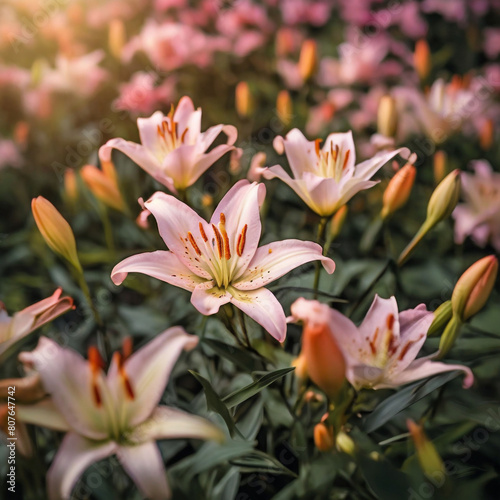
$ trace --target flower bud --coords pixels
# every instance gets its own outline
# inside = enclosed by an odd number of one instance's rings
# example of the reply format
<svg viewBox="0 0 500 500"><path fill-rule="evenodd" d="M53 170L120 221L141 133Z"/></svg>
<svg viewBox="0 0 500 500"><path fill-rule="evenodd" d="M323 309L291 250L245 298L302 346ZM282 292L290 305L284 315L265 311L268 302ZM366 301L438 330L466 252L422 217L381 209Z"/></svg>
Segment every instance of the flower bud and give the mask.
<svg viewBox="0 0 500 500"><path fill-rule="evenodd" d="M314 427L314 441L315 445L319 450L323 452L327 452L333 449L335 445L335 440L333 428L332 426L325 422L321 422Z"/></svg>
<svg viewBox="0 0 500 500"><path fill-rule="evenodd" d="M427 209L427 222L432 227L449 216L451 215L458 201L460 192L460 170L456 169L443 179L433 192L429 201Z"/></svg>
<svg viewBox="0 0 500 500"><path fill-rule="evenodd" d="M78 189L76 175L74 169L67 168L64 173L64 189L65 199L73 204L77 200L78 196Z"/></svg>
<svg viewBox="0 0 500 500"><path fill-rule="evenodd" d="M267 160L266 153L262 152L257 152L252 158L249 169L247 175L247 179L251 182L260 182L262 174L265 170L264 166Z"/></svg>
<svg viewBox="0 0 500 500"><path fill-rule="evenodd" d="M317 68L318 62L317 45L315 41L310 39L304 41L301 49L298 66L299 73L303 81L309 80L315 73Z"/></svg>
<svg viewBox="0 0 500 500"><path fill-rule="evenodd" d="M385 95L380 99L378 108L377 121L377 129L379 134L386 137L395 137L397 130L398 118L395 99L389 95Z"/></svg>
<svg viewBox="0 0 500 500"><path fill-rule="evenodd" d="M343 431L340 431L336 438L336 446L338 450L352 456L354 455L356 450L356 446L354 442L350 436Z"/></svg>
<svg viewBox="0 0 500 500"><path fill-rule="evenodd" d="M440 479L440 484L445 477L445 468L443 462L434 445L427 437L423 430L423 428L410 419L407 420L407 425L411 438L414 443L418 460L423 471L426 476L435 480Z"/></svg>
<svg viewBox="0 0 500 500"><path fill-rule="evenodd" d="M410 195L414 182L416 174L416 169L413 164L407 163L392 177L384 192L383 199L383 207L381 213L382 220L383 219L391 215L406 203Z"/></svg>
<svg viewBox="0 0 500 500"><path fill-rule="evenodd" d="M468 268L462 275L455 286L451 300L453 311L463 322L481 310L487 301L490 295L496 279L498 270L498 261L494 254L481 259Z"/></svg>
<svg viewBox="0 0 500 500"><path fill-rule="evenodd" d="M489 150L493 144L494 134L494 125L493 120L489 119L485 121L480 130L480 145L483 150Z"/></svg>
<svg viewBox="0 0 500 500"><path fill-rule="evenodd" d="M126 36L125 27L123 21L119 19L112 19L109 26L108 39L108 44L110 52L115 58L119 59L121 56L122 50L126 42Z"/></svg>
<svg viewBox="0 0 500 500"><path fill-rule="evenodd" d="M295 376L301 380L306 380L308 377L306 360L304 354L301 353L301 354L291 362L291 366L295 368L294 372Z"/></svg>
<svg viewBox="0 0 500 500"><path fill-rule="evenodd" d="M427 332L427 337L431 336L438 335L443 329L450 320L452 316L452 308L451 301L449 300L440 305L434 312L434 319L432 323Z"/></svg>
<svg viewBox="0 0 500 500"><path fill-rule="evenodd" d="M291 123L293 114L292 103L289 92L285 90L281 90L277 96L276 107L277 113L280 120L284 125L288 125Z"/></svg>
<svg viewBox="0 0 500 500"><path fill-rule="evenodd" d="M447 163L447 155L443 150L439 150L435 152L433 159L433 166L434 180L437 185L443 180L446 175Z"/></svg>
<svg viewBox="0 0 500 500"><path fill-rule="evenodd" d="M430 50L428 45L425 39L421 39L416 42L414 56L414 65L415 69L421 80L425 80L428 76L430 72L431 67Z"/></svg>
<svg viewBox="0 0 500 500"><path fill-rule="evenodd" d="M330 226L330 232L328 240L330 242L334 241L340 233L344 224L348 211L347 205L342 205L337 211L334 215L331 221Z"/></svg>
<svg viewBox="0 0 500 500"><path fill-rule="evenodd" d="M37 226L45 241L52 250L62 256L76 268L81 271L81 265L77 256L75 239L71 228L68 223L51 203L41 196L32 199L32 211Z"/></svg>
<svg viewBox="0 0 500 500"><path fill-rule="evenodd" d="M113 179L113 174L108 175L103 171L92 165L85 165L80 172L83 180L89 189L94 195L99 200L106 205L119 211L125 211L125 205L117 184ZM107 168L110 168L108 164Z"/></svg>
<svg viewBox="0 0 500 500"><path fill-rule="evenodd" d="M252 112L253 108L253 101L251 93L247 82L243 81L238 83L235 90L235 104L236 110L238 114L241 118L245 118L249 117Z"/></svg>
<svg viewBox="0 0 500 500"><path fill-rule="evenodd" d="M453 346L460 333L463 324L458 315L452 314L450 321L446 325L440 339L438 354L437 353L436 359L441 359L446 356Z"/></svg>

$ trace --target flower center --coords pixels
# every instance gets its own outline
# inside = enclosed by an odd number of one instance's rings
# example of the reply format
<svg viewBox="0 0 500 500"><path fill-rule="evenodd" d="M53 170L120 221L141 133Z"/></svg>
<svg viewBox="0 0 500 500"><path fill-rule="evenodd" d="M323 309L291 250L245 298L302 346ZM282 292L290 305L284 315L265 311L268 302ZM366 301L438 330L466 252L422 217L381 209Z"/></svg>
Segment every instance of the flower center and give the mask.
<svg viewBox="0 0 500 500"><path fill-rule="evenodd" d="M316 139L315 144L315 149L317 157L317 174L326 178L333 178L338 182L340 181L347 166L350 154L350 150L344 151L339 148L338 143L334 146L332 141L330 144L330 151L322 151L320 148L321 139Z"/></svg>
<svg viewBox="0 0 500 500"><path fill-rule="evenodd" d="M203 265L204 269L209 273L219 288L228 288L235 270L238 257L242 257L245 246L248 224L244 225L237 239L232 253L229 237L226 230L226 218L224 213L221 213L218 225L212 224L213 236L211 240L208 237L202 223L199 223L198 234L188 231L185 238L181 237L181 241L189 243L196 255L195 260Z"/></svg>
<svg viewBox="0 0 500 500"><path fill-rule="evenodd" d="M157 132L160 154L164 156L171 152L185 142L187 132L190 128L186 127L182 132L179 131L178 122L174 121L174 107L172 106L168 116L164 119L160 125L157 125Z"/></svg>
<svg viewBox="0 0 500 500"><path fill-rule="evenodd" d="M386 328L383 334L380 336L380 330L377 326L373 338L369 340L369 344L372 356L372 365L381 368L385 367L389 358L393 356L397 349L397 340L393 333L394 318L394 314L389 314L386 319Z"/></svg>

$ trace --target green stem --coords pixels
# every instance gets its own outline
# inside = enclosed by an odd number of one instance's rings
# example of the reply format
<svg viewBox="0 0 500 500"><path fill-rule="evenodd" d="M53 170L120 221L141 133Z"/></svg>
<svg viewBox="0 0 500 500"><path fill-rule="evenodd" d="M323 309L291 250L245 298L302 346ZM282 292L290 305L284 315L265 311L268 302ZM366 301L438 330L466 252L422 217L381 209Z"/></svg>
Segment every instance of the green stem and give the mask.
<svg viewBox="0 0 500 500"><path fill-rule="evenodd" d="M328 221L328 217L322 217L320 221L318 226L317 239L317 243L323 247L324 243L323 243L325 235L326 226ZM316 300L318 296L318 292L320 276L321 268L321 262L318 260L316 263L315 273L313 287L314 293L313 298ZM324 248L323 251L324 254Z"/></svg>
<svg viewBox="0 0 500 500"><path fill-rule="evenodd" d="M91 310L97 325L102 329L104 325L99 313L93 302L87 282L86 282L82 268L76 268L77 273L77 277L78 283L82 291Z"/></svg>
<svg viewBox="0 0 500 500"><path fill-rule="evenodd" d="M100 207L99 210L100 216L103 226L106 244L107 247L114 260L115 257L115 248L112 227L110 222L108 210L104 204L100 203Z"/></svg>

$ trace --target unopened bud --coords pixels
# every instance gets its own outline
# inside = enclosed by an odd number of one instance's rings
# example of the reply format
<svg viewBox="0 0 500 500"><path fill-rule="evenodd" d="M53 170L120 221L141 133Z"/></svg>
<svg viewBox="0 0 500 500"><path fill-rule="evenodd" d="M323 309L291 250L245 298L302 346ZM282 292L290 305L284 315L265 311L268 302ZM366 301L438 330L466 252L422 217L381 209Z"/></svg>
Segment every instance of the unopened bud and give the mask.
<svg viewBox="0 0 500 500"><path fill-rule="evenodd" d="M433 168L434 178L435 184L439 184L443 180L446 175L447 167L447 156L444 150L439 150L435 152L433 159Z"/></svg>
<svg viewBox="0 0 500 500"><path fill-rule="evenodd" d="M437 479L436 475L439 475L441 480L446 478L444 465L442 460L433 443L427 437L422 427L410 419L407 419L407 426L412 440L415 446L417 457L423 472L429 478Z"/></svg>
<svg viewBox="0 0 500 500"><path fill-rule="evenodd" d="M81 270L81 265L78 258L76 250L76 244L73 232L67 221L62 216L56 208L47 200L41 196L32 199L32 212L37 226L48 246L55 252L59 254L79 270Z"/></svg>
<svg viewBox="0 0 500 500"><path fill-rule="evenodd" d="M430 52L429 46L425 39L421 39L416 42L414 56L414 65L415 69L421 80L425 80L428 76L430 72L431 67L431 63Z"/></svg>
<svg viewBox="0 0 500 500"><path fill-rule="evenodd" d="M243 81L238 83L236 87L235 94L235 104L236 110L238 114L241 118L245 118L249 117L252 112L253 108L253 101L251 93L247 82Z"/></svg>
<svg viewBox="0 0 500 500"><path fill-rule="evenodd" d="M445 327L450 320L452 316L452 308L451 301L449 300L440 305L434 312L434 318L432 323L427 332L427 336L439 335Z"/></svg>
<svg viewBox="0 0 500 500"><path fill-rule="evenodd" d="M356 450L356 446L354 442L350 436L343 431L340 431L336 438L336 446L338 450L352 456L354 455Z"/></svg>
<svg viewBox="0 0 500 500"><path fill-rule="evenodd" d="M323 452L327 452L333 449L335 445L334 431L332 426L325 422L321 422L314 427L314 441L315 445L319 450Z"/></svg>
<svg viewBox="0 0 500 500"><path fill-rule="evenodd" d="M291 124L293 111L291 98L289 92L285 90L281 90L277 96L276 107L277 113L280 120L285 126Z"/></svg>
<svg viewBox="0 0 500 500"><path fill-rule="evenodd" d="M484 122L481 128L480 133L480 145L483 150L489 150L493 144L494 134L494 125L493 120L489 119Z"/></svg>
<svg viewBox="0 0 500 500"><path fill-rule="evenodd" d="M119 189L117 183L96 167L92 165L85 165L81 170L81 177L87 186L97 199L106 205L119 211L125 211L125 205Z"/></svg>
<svg viewBox="0 0 500 500"><path fill-rule="evenodd" d="M301 380L305 380L308 378L306 358L305 358L304 354L301 353L301 354L291 362L291 366L295 367L294 373L296 377L300 379Z"/></svg>
<svg viewBox="0 0 500 500"><path fill-rule="evenodd" d="M78 188L76 174L74 170L75 169L67 168L64 173L64 190L65 198L68 202L73 203L77 200L78 196Z"/></svg>
<svg viewBox="0 0 500 500"><path fill-rule="evenodd" d="M111 53L115 58L119 59L121 56L123 48L126 42L126 36L125 27L123 21L119 19L113 19L110 23L109 27L108 40L108 45Z"/></svg>
<svg viewBox="0 0 500 500"><path fill-rule="evenodd" d="M334 215L331 221L330 226L330 232L328 240L329 242L333 242L337 238L341 231L345 221L348 211L347 205L342 205L337 211Z"/></svg>
<svg viewBox="0 0 500 500"><path fill-rule="evenodd" d="M432 227L438 223L451 215L458 201L460 192L460 170L456 169L443 179L433 192L429 201L427 209L427 221Z"/></svg>
<svg viewBox="0 0 500 500"><path fill-rule="evenodd" d="M384 191L383 200L383 207L381 213L382 220L384 219L402 207L407 201L410 195L414 182L416 174L416 168L410 163L406 163L392 178Z"/></svg>
<svg viewBox="0 0 500 500"><path fill-rule="evenodd" d="M310 39L304 41L301 49L298 66L299 73L303 81L309 80L315 73L317 68L318 62L317 45L315 41Z"/></svg>
<svg viewBox="0 0 500 500"><path fill-rule="evenodd" d="M458 315L461 320L465 321L481 310L487 301L490 295L496 280L498 269L498 261L494 254L481 259L468 268L462 275L455 286L451 301L454 314Z"/></svg>
<svg viewBox="0 0 500 500"><path fill-rule="evenodd" d="M446 325L440 339L438 355L437 354L436 359L441 359L446 356L453 346L460 333L463 324L458 315L453 314L450 320Z"/></svg>
<svg viewBox="0 0 500 500"><path fill-rule="evenodd" d="M394 137L396 134L398 121L398 117L396 107L396 101L391 95L385 95L380 99L378 108L377 121L377 129L379 134L386 137Z"/></svg>

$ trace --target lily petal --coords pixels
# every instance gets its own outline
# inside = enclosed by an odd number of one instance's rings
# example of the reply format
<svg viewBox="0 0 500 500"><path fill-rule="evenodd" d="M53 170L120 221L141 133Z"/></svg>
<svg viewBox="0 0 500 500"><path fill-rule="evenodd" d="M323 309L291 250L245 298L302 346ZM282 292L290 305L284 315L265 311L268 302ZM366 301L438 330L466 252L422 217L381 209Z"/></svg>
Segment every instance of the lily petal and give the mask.
<svg viewBox="0 0 500 500"><path fill-rule="evenodd" d="M226 290L215 287L213 281L201 284L196 287L192 293L191 302L193 305L201 314L208 315L216 314L221 306L231 301L231 295Z"/></svg>
<svg viewBox="0 0 500 500"><path fill-rule="evenodd" d="M204 280L189 270L171 251L157 251L139 254L128 257L115 266L111 273L111 278L115 285L120 285L126 278L129 272L139 272L187 290L192 291Z"/></svg>
<svg viewBox="0 0 500 500"><path fill-rule="evenodd" d="M314 141L308 141L301 131L296 128L288 132L288 133L283 141L284 148L294 177L298 179L301 178L302 174L307 171L313 172L317 162L317 158Z"/></svg>
<svg viewBox="0 0 500 500"><path fill-rule="evenodd" d="M392 330L393 344L399 339L400 332L398 306L394 296L384 299L376 295L363 321L359 327L359 333L361 338L368 339L372 342L377 350L379 346L384 340L384 335L390 325Z"/></svg>
<svg viewBox="0 0 500 500"><path fill-rule="evenodd" d="M56 456L47 474L47 481L48 495L50 500L62 500L69 499L73 488L84 471L92 464L114 453L116 449L116 443L109 441L92 441L74 433L70 433L65 436Z"/></svg>
<svg viewBox="0 0 500 500"><path fill-rule="evenodd" d="M171 492L166 477L166 473L160 452L156 444L152 442L147 442L142 444L130 446L119 446L116 452L119 460L126 471L141 491L145 498L152 500L168 500L171 496Z"/></svg>
<svg viewBox="0 0 500 500"><path fill-rule="evenodd" d="M266 331L280 342L284 342L286 335L286 318L283 309L281 305L272 292L265 288L261 288L257 290L240 291L235 288L229 290L232 296L231 302L251 318L262 326Z"/></svg>
<svg viewBox="0 0 500 500"><path fill-rule="evenodd" d="M343 170L350 171L354 168L356 156L354 142L352 134L352 130L344 133L333 133L329 134L323 146L322 150L329 153L332 149L335 151L335 146L338 146L341 158L345 158L347 151L350 151L349 156Z"/></svg>
<svg viewBox="0 0 500 500"><path fill-rule="evenodd" d="M140 140L145 149L151 153L154 158L156 158L161 154L161 150L159 146L158 133L158 127L160 127L165 118L164 114L160 111L156 111L149 118L137 118L137 125L140 137Z"/></svg>
<svg viewBox="0 0 500 500"><path fill-rule="evenodd" d="M407 148L399 148L399 149L392 151L384 153L380 153L369 159L357 165L355 171L355 177L359 179L369 180L381 167L391 159L397 155L400 154L406 158L409 156L410 152Z"/></svg>
<svg viewBox="0 0 500 500"><path fill-rule="evenodd" d="M16 415L19 420L25 423L32 424L59 431L67 432L71 429L67 422L49 397L36 403L25 405L16 405Z"/></svg>
<svg viewBox="0 0 500 500"><path fill-rule="evenodd" d="M253 290L262 287L279 278L293 269L299 266L312 261L320 260L329 274L333 273L335 266L333 260L322 255L322 248L318 244L311 242L290 239L271 243L258 248L246 271L233 283L235 287L240 290Z"/></svg>
<svg viewBox="0 0 500 500"><path fill-rule="evenodd" d="M129 428L141 423L149 417L160 400L163 394L171 372L182 351L194 348L198 342L198 337L186 333L182 327L171 327L130 356L124 363L123 368L129 379L134 395L132 401L125 391L125 386L114 356L108 373L107 380L112 389L111 393L115 395L117 402L124 401L122 418Z"/></svg>

